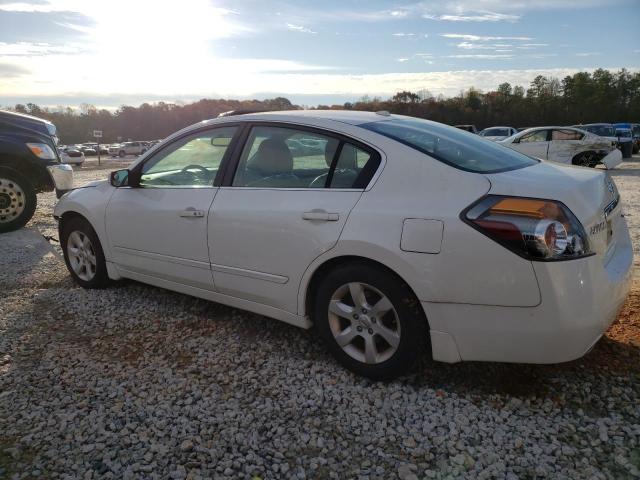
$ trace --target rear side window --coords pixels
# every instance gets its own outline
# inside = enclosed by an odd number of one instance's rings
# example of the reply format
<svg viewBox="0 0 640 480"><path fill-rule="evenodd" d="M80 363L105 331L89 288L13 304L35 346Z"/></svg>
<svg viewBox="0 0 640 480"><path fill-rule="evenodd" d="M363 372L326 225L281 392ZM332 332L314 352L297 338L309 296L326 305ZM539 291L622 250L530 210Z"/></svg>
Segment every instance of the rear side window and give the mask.
<svg viewBox="0 0 640 480"><path fill-rule="evenodd" d="M393 139L454 167L467 171L479 173L492 173L523 168L538 163L538 161L513 150L452 127L421 119L401 118L393 118L388 120L363 124L359 126Z"/></svg>
<svg viewBox="0 0 640 480"><path fill-rule="evenodd" d="M546 142L548 135L548 130L539 130L524 135L520 138L519 143L541 142Z"/></svg>
<svg viewBox="0 0 640 480"><path fill-rule="evenodd" d="M578 132L571 130L552 130L552 140L581 140L584 135Z"/></svg>
<svg viewBox="0 0 640 480"><path fill-rule="evenodd" d="M257 126L252 128L242 153L232 184L237 187L283 188L365 188L379 164L379 158L366 150L334 136L295 128L275 126Z"/></svg>

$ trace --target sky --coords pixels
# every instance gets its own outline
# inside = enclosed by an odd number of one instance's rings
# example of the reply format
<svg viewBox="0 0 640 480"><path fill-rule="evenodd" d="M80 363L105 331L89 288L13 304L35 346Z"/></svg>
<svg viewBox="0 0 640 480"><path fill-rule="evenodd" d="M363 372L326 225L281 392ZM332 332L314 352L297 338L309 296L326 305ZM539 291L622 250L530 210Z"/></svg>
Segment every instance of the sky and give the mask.
<svg viewBox="0 0 640 480"><path fill-rule="evenodd" d="M32 102L46 106L90 104L107 108L158 101L187 102L203 98L270 98L281 95L300 105L352 102L366 95L386 98L401 90L426 90L435 95L453 96L472 86L487 92L503 82L526 86L538 74L560 77L580 71L598 68L639 70L640 64L640 0L446 0L432 1L328 0L312 1L274 0L0 0L0 105Z"/></svg>

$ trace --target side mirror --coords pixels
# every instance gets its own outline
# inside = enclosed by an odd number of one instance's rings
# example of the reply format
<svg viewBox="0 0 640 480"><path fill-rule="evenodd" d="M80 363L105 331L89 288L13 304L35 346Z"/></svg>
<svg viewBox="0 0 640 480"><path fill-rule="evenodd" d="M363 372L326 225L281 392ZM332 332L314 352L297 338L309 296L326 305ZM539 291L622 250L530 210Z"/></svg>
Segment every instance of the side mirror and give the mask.
<svg viewBox="0 0 640 480"><path fill-rule="evenodd" d="M110 173L110 184L115 187L122 187L129 186L129 170L125 169L121 169Z"/></svg>

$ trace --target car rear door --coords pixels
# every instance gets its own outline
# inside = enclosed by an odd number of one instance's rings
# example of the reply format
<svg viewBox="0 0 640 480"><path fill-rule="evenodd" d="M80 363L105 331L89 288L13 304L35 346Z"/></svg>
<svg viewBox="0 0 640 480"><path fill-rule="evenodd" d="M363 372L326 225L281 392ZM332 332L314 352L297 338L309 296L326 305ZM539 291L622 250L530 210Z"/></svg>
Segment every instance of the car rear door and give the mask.
<svg viewBox="0 0 640 480"><path fill-rule="evenodd" d="M221 163L229 152L239 127L227 126L205 129L180 137L162 148L130 174L131 179L140 175L139 186L117 188L110 200L106 210L106 228L115 264L128 276L137 278L141 275L154 277L207 290L213 290L213 280L210 267L207 239L207 215L218 189L213 185Z"/></svg>
<svg viewBox="0 0 640 480"><path fill-rule="evenodd" d="M551 129L551 139L548 151L548 160L562 163L571 164L574 157L580 153L587 150L588 147L583 140L584 135L577 131L569 129Z"/></svg>
<svg viewBox="0 0 640 480"><path fill-rule="evenodd" d="M380 164L380 154L370 147L332 133L305 127L271 123L250 125L245 134L246 139L226 174L209 214L208 235L209 249L216 290L220 293L274 307L292 313L297 313L297 294L302 275L315 258L335 245L350 213Z"/></svg>
<svg viewBox="0 0 640 480"><path fill-rule="evenodd" d="M527 133L521 137L514 146L515 149L525 154L536 158L547 159L549 143L549 130L544 129L542 130L537 130Z"/></svg>

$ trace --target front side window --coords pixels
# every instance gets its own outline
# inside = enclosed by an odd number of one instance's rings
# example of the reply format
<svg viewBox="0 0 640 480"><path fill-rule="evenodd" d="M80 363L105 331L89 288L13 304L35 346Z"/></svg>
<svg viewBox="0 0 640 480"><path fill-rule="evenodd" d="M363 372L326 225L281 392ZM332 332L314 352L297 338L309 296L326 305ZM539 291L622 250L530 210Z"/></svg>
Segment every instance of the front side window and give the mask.
<svg viewBox="0 0 640 480"><path fill-rule="evenodd" d="M371 155L363 149L334 137L314 132L285 127L257 126L252 128L239 161L232 185L238 187L293 188L362 188L363 171L368 164L367 172L371 169Z"/></svg>
<svg viewBox="0 0 640 480"><path fill-rule="evenodd" d="M498 144L473 136L454 128L434 122L420 119L393 118L388 120L374 122L360 125L360 127L370 130L395 140L452 166L463 170L480 173L490 173L523 168L538 163L538 161L513 150L505 148Z"/></svg>
<svg viewBox="0 0 640 480"><path fill-rule="evenodd" d="M223 127L212 130L195 133L177 140L160 151L145 163L142 172L140 185L148 187L203 187L212 186L223 158L238 127Z"/></svg>
<svg viewBox="0 0 640 480"><path fill-rule="evenodd" d="M576 131L570 130L552 130L552 140L558 141L569 140L581 140L584 135Z"/></svg>

